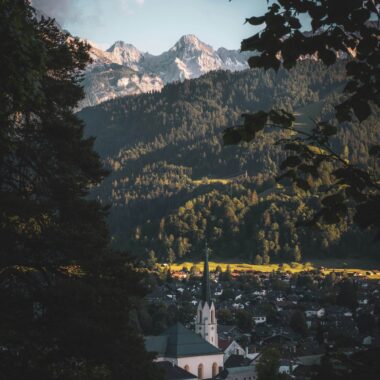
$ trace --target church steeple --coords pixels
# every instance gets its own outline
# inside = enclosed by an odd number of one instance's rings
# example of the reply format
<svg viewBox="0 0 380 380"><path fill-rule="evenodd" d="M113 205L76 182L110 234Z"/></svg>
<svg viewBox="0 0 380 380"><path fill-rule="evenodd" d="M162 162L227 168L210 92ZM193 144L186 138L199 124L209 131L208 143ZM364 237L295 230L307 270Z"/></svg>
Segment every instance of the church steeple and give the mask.
<svg viewBox="0 0 380 380"><path fill-rule="evenodd" d="M210 285L208 255L209 249L206 243L205 253L204 264L203 276L202 287L202 298L201 300L205 303L207 302L210 307L212 302L211 299L211 290Z"/></svg>
<svg viewBox="0 0 380 380"><path fill-rule="evenodd" d="M196 324L195 328L197 333L201 335L204 339L216 347L218 347L217 321L216 319L215 306L212 300L211 295L210 278L208 258L209 250L206 244L205 251L203 277L202 282L202 286L201 299L198 305L197 311Z"/></svg>

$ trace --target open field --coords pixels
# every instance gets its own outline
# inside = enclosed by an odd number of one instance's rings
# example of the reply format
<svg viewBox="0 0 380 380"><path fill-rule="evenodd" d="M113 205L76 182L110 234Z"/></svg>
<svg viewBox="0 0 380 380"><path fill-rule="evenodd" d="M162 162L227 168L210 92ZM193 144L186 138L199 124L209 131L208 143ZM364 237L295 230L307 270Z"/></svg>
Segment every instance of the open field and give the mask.
<svg viewBox="0 0 380 380"><path fill-rule="evenodd" d="M207 185L219 183L225 185L231 183L231 180L229 179L214 179L204 178L206 179L194 180L192 181L194 184L198 186L203 185Z"/></svg>
<svg viewBox="0 0 380 380"><path fill-rule="evenodd" d="M367 276L371 279L380 280L380 262L374 260L372 261L346 260L325 260L317 261L317 260L312 263L294 263L259 265L244 263L212 262L214 261L209 262L209 266L211 271L220 266L224 272L229 264L232 271L246 272L247 271L253 271L266 273L279 270L285 272L298 273L304 271L309 271L321 268L323 273L326 274L333 272L345 272L348 274L355 274L362 276ZM203 262L185 262L171 265L171 270L175 271L180 270L185 267L189 270L194 264L200 271L203 267Z"/></svg>

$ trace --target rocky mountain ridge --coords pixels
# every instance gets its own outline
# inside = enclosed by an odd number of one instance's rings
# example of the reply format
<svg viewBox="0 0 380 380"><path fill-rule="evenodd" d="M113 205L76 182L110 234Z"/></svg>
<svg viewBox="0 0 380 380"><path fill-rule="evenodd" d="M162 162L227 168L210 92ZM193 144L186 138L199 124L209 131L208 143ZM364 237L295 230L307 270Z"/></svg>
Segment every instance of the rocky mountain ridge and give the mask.
<svg viewBox="0 0 380 380"><path fill-rule="evenodd" d="M173 47L159 55L153 55L139 50L133 45L120 41L115 42L109 49L103 50L91 42L87 41L91 46L90 53L93 63L87 68L84 84L86 96L80 107L93 106L105 101L128 95L134 95L149 92L160 91L165 84L199 77L211 71L221 70L240 71L248 68L247 61L250 54L240 52L236 50L229 50L222 48L215 50L209 45L201 41L195 35L186 35L181 37Z"/></svg>

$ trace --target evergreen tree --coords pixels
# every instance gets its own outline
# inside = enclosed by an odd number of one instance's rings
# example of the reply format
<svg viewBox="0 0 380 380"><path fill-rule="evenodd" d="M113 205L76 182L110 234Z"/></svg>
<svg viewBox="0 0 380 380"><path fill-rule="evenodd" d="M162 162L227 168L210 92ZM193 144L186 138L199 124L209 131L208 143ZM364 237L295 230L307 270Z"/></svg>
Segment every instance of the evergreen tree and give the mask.
<svg viewBox="0 0 380 380"><path fill-rule="evenodd" d="M253 325L253 321L252 316L248 311L244 310L238 310L236 313L236 322L238 327L244 332L250 333L252 331Z"/></svg>
<svg viewBox="0 0 380 380"><path fill-rule="evenodd" d="M339 285L339 291L337 297L337 304L353 309L357 306L357 293L356 288L352 281L347 279L342 281Z"/></svg>
<svg viewBox="0 0 380 380"><path fill-rule="evenodd" d="M260 360L257 365L257 370L258 380L276 380L280 378L278 372L280 365L280 355L278 351L274 348L267 348L261 353Z"/></svg>
<svg viewBox="0 0 380 380"><path fill-rule="evenodd" d="M156 378L152 357L145 352L142 338L131 328L129 316L134 308L134 297L142 296L141 276L134 272L124 256L108 250L108 234L105 222L106 210L97 202L88 199L89 191L101 181L106 174L98 156L93 150L93 139L83 139L83 123L74 115L74 109L83 96L81 72L89 61L88 46L60 31L52 20L37 20L27 0L2 0L0 4L0 43L1 59L0 82L0 288L1 319L0 336L0 371L2 379L63 379L144 379Z"/></svg>
<svg viewBox="0 0 380 380"><path fill-rule="evenodd" d="M290 327L297 333L298 333L303 336L307 335L308 330L305 317L303 312L299 310L295 310L297 311L294 311L291 317L290 323Z"/></svg>

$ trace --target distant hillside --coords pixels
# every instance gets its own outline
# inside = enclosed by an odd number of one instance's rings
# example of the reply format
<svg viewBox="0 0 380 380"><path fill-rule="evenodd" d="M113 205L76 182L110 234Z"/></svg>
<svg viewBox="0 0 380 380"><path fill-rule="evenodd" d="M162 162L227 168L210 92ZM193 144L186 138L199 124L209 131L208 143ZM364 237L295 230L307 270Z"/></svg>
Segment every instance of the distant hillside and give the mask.
<svg viewBox="0 0 380 380"><path fill-rule="evenodd" d="M87 124L87 133L97 136L96 147L113 173L93 194L112 206L109 221L115 246L129 249L142 257L175 260L198 255L206 240L219 257L238 257L254 261L299 260L303 257L316 257L370 254L380 248L370 244L370 235L347 227L347 223L320 231L302 230L295 227L297 220L310 214L312 208L320 202L314 194L296 193L290 188L276 185L277 164L285 157L283 151L274 144L275 131L266 134L249 146L223 147L221 140L223 128L239 123L240 113L273 107L297 111L300 126L308 129L321 110L324 118L331 118L333 107L345 82L343 61L327 70L318 62L304 61L290 72L243 71L234 73L223 71L213 72L199 78L165 86L161 92L127 97L107 102L95 107L85 109L79 114ZM335 147L355 162L366 163L368 159L368 145L380 137L379 122L374 118L358 129L348 123L334 143ZM328 185L330 180L327 176L315 187Z"/></svg>

